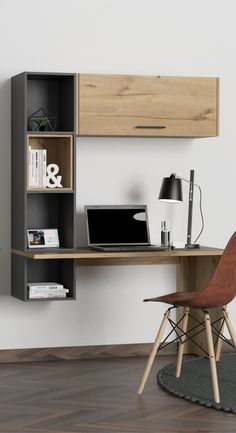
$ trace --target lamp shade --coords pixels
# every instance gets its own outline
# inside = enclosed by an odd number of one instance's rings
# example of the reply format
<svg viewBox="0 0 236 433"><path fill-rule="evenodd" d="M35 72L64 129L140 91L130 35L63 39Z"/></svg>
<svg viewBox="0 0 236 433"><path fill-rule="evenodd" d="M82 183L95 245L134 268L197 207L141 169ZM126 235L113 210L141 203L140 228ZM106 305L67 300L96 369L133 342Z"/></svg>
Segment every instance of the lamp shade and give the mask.
<svg viewBox="0 0 236 433"><path fill-rule="evenodd" d="M170 177L166 177L163 179L158 199L161 201L177 203L183 201L182 192L182 184L181 179L178 178L177 179L173 173Z"/></svg>

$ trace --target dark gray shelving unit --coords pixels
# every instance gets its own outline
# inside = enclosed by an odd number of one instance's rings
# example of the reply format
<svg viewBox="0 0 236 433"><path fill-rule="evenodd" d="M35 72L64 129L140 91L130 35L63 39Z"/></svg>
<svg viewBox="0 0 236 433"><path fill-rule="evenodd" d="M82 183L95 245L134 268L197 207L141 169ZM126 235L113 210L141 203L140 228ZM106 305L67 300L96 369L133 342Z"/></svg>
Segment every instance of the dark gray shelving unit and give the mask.
<svg viewBox="0 0 236 433"><path fill-rule="evenodd" d="M49 229L58 228L60 248L55 248L55 251L75 250L75 141L76 137L75 124L75 107L76 83L75 74L47 73L39 73L25 72L11 78L12 98L12 249L22 253L22 255L12 253L12 290L11 294L21 300L31 302L36 300L29 299L27 292L27 284L31 282L56 282L64 285L69 291L65 300L75 299L75 264L73 259L52 259L36 260L24 257L24 253L29 251L27 239L27 229ZM28 186L28 153L29 147L47 149L48 163L55 163L59 165L63 188L33 188ZM41 108L55 116L56 121L55 130L33 131L28 117ZM43 253L50 250L46 248L42 248Z"/></svg>

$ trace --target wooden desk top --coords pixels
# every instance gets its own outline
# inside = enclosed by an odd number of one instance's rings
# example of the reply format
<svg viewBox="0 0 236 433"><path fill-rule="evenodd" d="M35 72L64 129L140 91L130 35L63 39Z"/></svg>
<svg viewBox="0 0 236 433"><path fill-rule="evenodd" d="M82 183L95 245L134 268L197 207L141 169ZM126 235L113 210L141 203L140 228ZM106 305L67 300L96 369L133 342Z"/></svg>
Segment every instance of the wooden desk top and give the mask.
<svg viewBox="0 0 236 433"><path fill-rule="evenodd" d="M78 265L82 266L89 265L105 265L140 264L152 264L159 263L178 264L181 257L212 256L221 256L223 252L223 249L208 247L202 247L195 249L177 249L173 250L171 249L163 251L138 251L126 252L122 251L112 252L108 252L98 251L87 248L81 248L74 250L62 250L50 251L32 250L28 251L12 250L12 253L18 255L36 260L49 259L76 259Z"/></svg>

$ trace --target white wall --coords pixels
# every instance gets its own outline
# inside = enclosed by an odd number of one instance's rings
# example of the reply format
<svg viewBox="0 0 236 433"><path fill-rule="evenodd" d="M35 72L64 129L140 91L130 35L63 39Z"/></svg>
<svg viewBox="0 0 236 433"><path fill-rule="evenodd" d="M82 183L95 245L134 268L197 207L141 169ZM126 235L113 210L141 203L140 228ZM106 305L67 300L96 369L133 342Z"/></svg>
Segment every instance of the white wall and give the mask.
<svg viewBox="0 0 236 433"><path fill-rule="evenodd" d="M0 0L0 180L1 184L0 231L0 271L1 283L0 322L0 349L9 348L151 342L162 312L161 306L141 303L144 296L166 293L175 289L175 268L162 266L102 267L87 267L78 269L76 302L50 302L25 304L10 296L10 77L23 71L87 72L178 75L221 76L221 125L219 138L199 139L165 139L81 138L77 140L77 157L78 175L77 184L78 242L85 244L85 230L82 212L84 204L148 203L152 242L159 242L160 220L169 218L171 222L172 240L184 240L186 236L186 222L187 201L178 207L169 206L158 202L157 198L162 177L174 172L188 178L190 169L196 169L196 182L202 185L204 201L205 230L201 238L201 244L223 247L236 226L235 163L236 128L235 123L236 66L233 43L236 38L235 15L235 1L228 0L227 7L219 0L178 1L142 0L67 0L40 0L40 6L29 0ZM195 207L193 232L197 233L200 223L198 208ZM185 185L185 195L187 200L188 189Z"/></svg>

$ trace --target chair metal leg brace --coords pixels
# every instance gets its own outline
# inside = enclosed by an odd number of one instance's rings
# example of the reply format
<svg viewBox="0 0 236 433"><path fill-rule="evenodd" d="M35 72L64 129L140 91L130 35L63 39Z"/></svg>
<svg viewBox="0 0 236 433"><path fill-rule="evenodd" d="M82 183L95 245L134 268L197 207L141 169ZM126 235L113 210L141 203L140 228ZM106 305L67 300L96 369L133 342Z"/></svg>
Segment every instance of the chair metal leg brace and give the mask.
<svg viewBox="0 0 236 433"><path fill-rule="evenodd" d="M208 356L210 364L211 375L213 391L213 398L216 403L220 403L220 398L217 373L216 362L220 359L221 347L221 338L227 341L222 334L225 321L230 335L236 349L236 336L228 313L226 307L223 307L223 318L221 321L221 326L220 331L216 332L217 331L214 325L217 321L215 321L211 325L210 316L207 310L202 310L204 313L204 321L196 326L205 325L206 335L207 339L208 353L204 351ZM170 320L170 311L173 307L166 310L158 332L151 352L148 359L143 376L138 389L138 394L142 394L157 352L162 343L161 340L167 324ZM190 314L189 311L189 307L185 307L182 325L182 330L176 323L176 328L172 326L173 327L172 332L179 330L183 333L176 338L180 340L178 349L176 371L176 378L180 377L181 372L184 347L185 342L193 338L187 332L188 318ZM214 348L212 332L216 335L218 339L216 343L216 355Z"/></svg>
<svg viewBox="0 0 236 433"><path fill-rule="evenodd" d="M217 403L220 403L220 398L219 391L216 364L213 341L211 329L211 325L209 313L207 311L203 313L205 314L205 319L206 333L208 346L209 356L210 365L212 382L213 392L214 401Z"/></svg>
<svg viewBox="0 0 236 433"><path fill-rule="evenodd" d="M220 324L219 335L216 342L215 351L216 362L219 362L220 360L222 348L222 344L223 340L220 336L221 335L223 335L224 329L225 321L224 314L220 322ZM223 313L225 307L223 307L222 310L222 315Z"/></svg>
<svg viewBox="0 0 236 433"><path fill-rule="evenodd" d="M180 339L181 341L179 342L177 358L176 371L176 377L179 378L181 373L182 362L184 349L184 345L186 338L186 333L188 321L189 311L189 307L186 307L184 311L185 312L184 316L183 323L182 327L184 334Z"/></svg>
<svg viewBox="0 0 236 433"><path fill-rule="evenodd" d="M160 346L161 340L169 318L170 313L169 308L165 313L162 321L155 341L151 352L148 359L144 373L138 390L138 394L142 394L145 385L150 372L152 366L159 346Z"/></svg>

